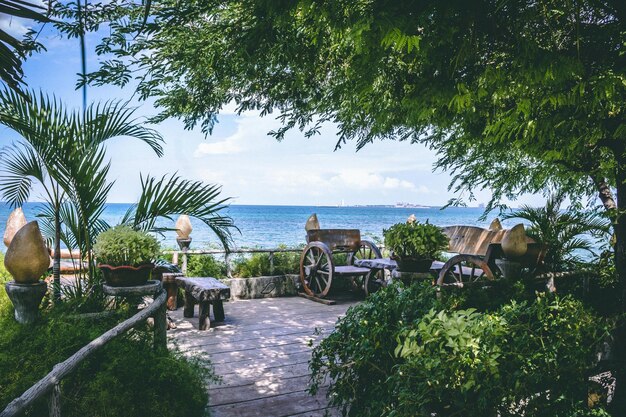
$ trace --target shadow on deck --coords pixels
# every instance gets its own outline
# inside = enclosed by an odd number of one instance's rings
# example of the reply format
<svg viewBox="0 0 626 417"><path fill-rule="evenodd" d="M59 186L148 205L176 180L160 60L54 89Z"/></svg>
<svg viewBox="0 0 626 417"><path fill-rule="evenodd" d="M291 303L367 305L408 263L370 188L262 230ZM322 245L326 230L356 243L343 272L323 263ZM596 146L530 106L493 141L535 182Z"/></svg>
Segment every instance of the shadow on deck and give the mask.
<svg viewBox="0 0 626 417"><path fill-rule="evenodd" d="M197 306L195 318L183 319L182 308L170 313L178 328L168 332L183 351L206 352L214 365L215 371L222 379L221 383L209 386L211 416L215 417L236 416L256 417L269 416L323 416L327 410L331 416L338 414L328 409L324 389L315 396L310 396L307 391L310 373L308 367L311 351L310 344L318 341L332 330L337 319L345 313L348 307L356 303L356 299L339 299L336 305L328 306L298 297L287 297L250 300L242 300L225 303L226 320L207 331L198 331Z"/></svg>

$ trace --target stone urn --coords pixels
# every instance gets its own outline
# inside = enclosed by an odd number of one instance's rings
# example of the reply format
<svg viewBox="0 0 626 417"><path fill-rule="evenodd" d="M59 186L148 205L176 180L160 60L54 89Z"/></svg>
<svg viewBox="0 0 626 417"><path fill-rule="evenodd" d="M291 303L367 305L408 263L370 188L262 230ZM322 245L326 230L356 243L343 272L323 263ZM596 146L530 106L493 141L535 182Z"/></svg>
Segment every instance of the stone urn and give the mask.
<svg viewBox="0 0 626 417"><path fill-rule="evenodd" d="M185 239L189 239L191 233L193 229L189 216L184 214L180 215L175 224L176 232L178 236L177 238L182 240Z"/></svg>
<svg viewBox="0 0 626 417"><path fill-rule="evenodd" d="M17 231L27 224L26 218L21 207L18 207L10 213L7 221L5 230L4 235L4 243L7 248L10 244Z"/></svg>
<svg viewBox="0 0 626 417"><path fill-rule="evenodd" d="M307 220L305 226L305 231L313 230L317 230L321 228L320 227L319 221L316 214L314 212Z"/></svg>
<svg viewBox="0 0 626 417"><path fill-rule="evenodd" d="M502 238L501 243L502 250L506 258L513 260L521 257L526 254L528 247L525 230L523 224L519 224L505 232Z"/></svg>
<svg viewBox="0 0 626 417"><path fill-rule="evenodd" d="M33 284L38 283L42 275L50 267L50 259L49 254L39 228L37 221L33 221L20 228L14 236L7 250L4 261L6 269L13 277L17 284Z"/></svg>

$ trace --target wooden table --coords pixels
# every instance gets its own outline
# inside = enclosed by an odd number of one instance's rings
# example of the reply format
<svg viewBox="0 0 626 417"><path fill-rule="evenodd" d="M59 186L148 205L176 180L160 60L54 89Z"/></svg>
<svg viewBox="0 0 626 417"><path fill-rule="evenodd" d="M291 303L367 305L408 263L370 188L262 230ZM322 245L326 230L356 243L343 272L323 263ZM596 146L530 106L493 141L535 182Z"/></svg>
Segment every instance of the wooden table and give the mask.
<svg viewBox="0 0 626 417"><path fill-rule="evenodd" d="M210 328L210 307L212 304L214 318L216 322L224 321L225 315L222 301L230 299L230 288L215 278L211 277L176 277L177 285L185 290L185 302L183 315L187 318L194 317L194 305L199 303L199 330L205 330Z"/></svg>

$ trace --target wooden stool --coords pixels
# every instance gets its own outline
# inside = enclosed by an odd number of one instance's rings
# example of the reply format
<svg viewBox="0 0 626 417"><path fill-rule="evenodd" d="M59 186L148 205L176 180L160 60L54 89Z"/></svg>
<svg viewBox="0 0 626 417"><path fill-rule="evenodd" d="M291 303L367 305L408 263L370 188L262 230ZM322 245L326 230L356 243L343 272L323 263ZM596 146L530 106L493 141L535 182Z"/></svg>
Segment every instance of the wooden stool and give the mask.
<svg viewBox="0 0 626 417"><path fill-rule="evenodd" d="M176 280L179 286L185 290L185 294L184 317L189 318L194 317L194 305L199 303L199 330L205 330L210 328L210 306L213 305L213 312L215 321L219 322L224 321L225 317L223 305L223 300L228 300L230 297L230 288L215 278L209 277L177 277Z"/></svg>

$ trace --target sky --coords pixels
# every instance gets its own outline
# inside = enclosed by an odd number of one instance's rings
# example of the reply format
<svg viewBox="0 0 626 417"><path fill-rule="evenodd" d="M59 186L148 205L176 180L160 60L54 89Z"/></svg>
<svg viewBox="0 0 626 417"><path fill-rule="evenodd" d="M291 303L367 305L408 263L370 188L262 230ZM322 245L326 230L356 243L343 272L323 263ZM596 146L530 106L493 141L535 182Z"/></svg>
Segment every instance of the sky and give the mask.
<svg viewBox="0 0 626 417"><path fill-rule="evenodd" d="M159 158L143 143L127 138L117 138L107 143L107 154L111 161L110 180L115 182L109 197L111 203L136 202L140 192L140 173L160 176L176 172L184 178L222 185L222 195L233 198L233 204L288 205L385 205L401 202L433 206L444 205L452 197L466 197L447 191L451 176L448 172L432 172L436 154L422 145L393 141L378 141L357 152L354 143L349 142L339 150L333 151L337 141L336 126L326 124L320 134L308 139L298 130L291 131L281 143L266 133L279 127L274 115L262 117L253 112L237 115L232 105L227 105L219 115L219 123L208 138L199 129L191 131L185 130L181 121L172 119L153 126L165 139L165 155ZM69 107L80 108L83 94L74 88L80 68L79 40L62 38L52 30L44 30L39 39L48 49L29 58L24 64L25 80L29 87L59 97ZM132 89L105 86L88 88L88 101L108 100L112 99L126 101L132 97ZM87 37L88 71L96 69L100 58L93 52L98 35ZM139 116L146 117L158 113L151 103L134 101ZM0 146L11 145L19 136L0 126ZM523 196L513 204L543 205L543 196ZM0 20L0 27L15 33L23 29L21 22ZM475 205L488 202L491 193L487 190L476 190L477 201L469 203ZM33 201L39 198L34 192Z"/></svg>

